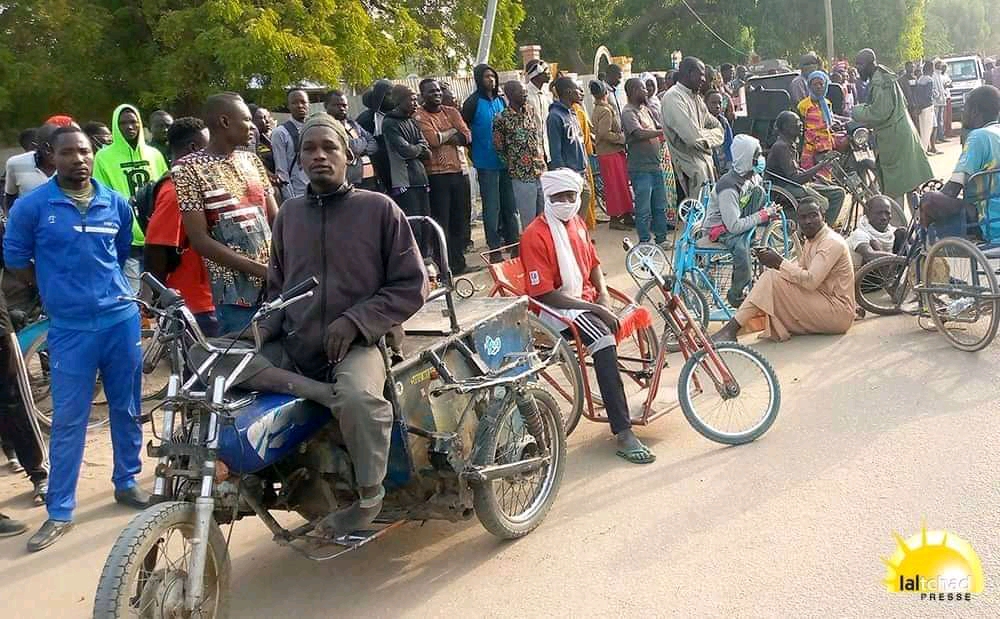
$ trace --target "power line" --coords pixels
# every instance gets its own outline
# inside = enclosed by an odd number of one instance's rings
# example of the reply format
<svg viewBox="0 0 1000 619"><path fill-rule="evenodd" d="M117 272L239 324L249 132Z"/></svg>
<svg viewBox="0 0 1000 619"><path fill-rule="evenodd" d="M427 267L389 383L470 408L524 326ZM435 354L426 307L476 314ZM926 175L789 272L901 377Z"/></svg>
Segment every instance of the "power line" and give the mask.
<svg viewBox="0 0 1000 619"><path fill-rule="evenodd" d="M686 0L680 0L701 25L719 41L727 47L732 50L743 56L750 56L749 52L738 49L729 43L711 28L695 11Z"/></svg>

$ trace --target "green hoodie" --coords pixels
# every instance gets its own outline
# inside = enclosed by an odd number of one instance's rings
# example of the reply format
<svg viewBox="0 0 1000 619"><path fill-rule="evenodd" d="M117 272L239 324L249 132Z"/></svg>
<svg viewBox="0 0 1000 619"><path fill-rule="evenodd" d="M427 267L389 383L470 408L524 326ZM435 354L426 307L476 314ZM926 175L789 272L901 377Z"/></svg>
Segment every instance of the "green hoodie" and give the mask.
<svg viewBox="0 0 1000 619"><path fill-rule="evenodd" d="M148 183L156 181L169 170L162 154L155 148L145 143L141 116L136 106L124 104L117 107L114 112L111 127L113 138L111 144L103 148L95 155L93 177L98 181L108 186L128 199L132 197L139 188ZM133 111L137 116L139 124L139 137L136 147L132 147L119 129L119 116L126 109ZM133 217L133 246L144 246L144 235L137 222L137 218Z"/></svg>

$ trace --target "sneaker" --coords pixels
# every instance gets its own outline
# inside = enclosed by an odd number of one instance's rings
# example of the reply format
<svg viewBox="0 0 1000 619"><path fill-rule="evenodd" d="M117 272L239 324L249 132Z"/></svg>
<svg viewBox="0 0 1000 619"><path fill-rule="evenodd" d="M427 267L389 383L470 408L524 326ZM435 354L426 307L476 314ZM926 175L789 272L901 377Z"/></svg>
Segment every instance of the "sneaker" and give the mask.
<svg viewBox="0 0 1000 619"><path fill-rule="evenodd" d="M595 219L596 223L601 224L610 222L610 218L602 212L597 212L595 215Z"/></svg>
<svg viewBox="0 0 1000 619"><path fill-rule="evenodd" d="M626 231L630 230L632 228L625 222L623 217L610 217L609 227L611 230Z"/></svg>
<svg viewBox="0 0 1000 619"><path fill-rule="evenodd" d="M18 474L24 472L24 468L16 457L9 457L7 464L8 470L13 474Z"/></svg>
<svg viewBox="0 0 1000 619"><path fill-rule="evenodd" d="M0 514L0 538L17 536L26 532L28 528L26 524L20 521L12 519L1 513Z"/></svg>
<svg viewBox="0 0 1000 619"><path fill-rule="evenodd" d="M32 500L35 506L41 506L45 504L47 496L48 488L47 479L41 479L33 482L34 487Z"/></svg>
<svg viewBox="0 0 1000 619"><path fill-rule="evenodd" d="M28 552L36 552L44 549L54 544L60 538L72 529L73 523L69 521L57 521L49 519L45 521L41 527L27 542L27 548Z"/></svg>
<svg viewBox="0 0 1000 619"><path fill-rule="evenodd" d="M150 495L141 490L136 486L123 490L115 490L114 495L115 501L119 504L138 510L145 510L150 504Z"/></svg>

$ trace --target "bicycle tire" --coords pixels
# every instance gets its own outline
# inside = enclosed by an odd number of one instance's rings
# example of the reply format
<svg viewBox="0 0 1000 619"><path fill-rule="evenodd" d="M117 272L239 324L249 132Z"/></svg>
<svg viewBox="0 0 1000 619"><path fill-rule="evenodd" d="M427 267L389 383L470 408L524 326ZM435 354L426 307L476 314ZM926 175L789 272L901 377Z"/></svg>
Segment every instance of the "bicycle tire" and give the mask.
<svg viewBox="0 0 1000 619"><path fill-rule="evenodd" d="M855 293L858 304L867 311L882 316L898 315L902 312L901 306L910 287L910 279L907 274L909 263L904 256L882 256L866 264L855 273Z"/></svg>
<svg viewBox="0 0 1000 619"><path fill-rule="evenodd" d="M666 310L664 305L665 299L656 281L650 280L641 286L636 296L637 302L651 311L654 322L654 330L658 330L662 337L667 323ZM692 317L696 319L704 331L708 329L710 315L709 304L703 292L688 279L682 279L681 284L681 298ZM671 353L679 352L680 346L677 340L676 334L669 333L664 341L666 350ZM674 276L667 276L667 287L672 290L674 286Z"/></svg>
<svg viewBox="0 0 1000 619"><path fill-rule="evenodd" d="M24 365L28 374L28 381L32 388L31 396L33 401L32 412L42 429L47 432L51 430L52 424L51 377L48 367L46 344L47 344L47 331L38 336L23 353ZM98 428L105 425L109 422L109 416L106 410L95 409L94 401L98 399L103 390L102 384L98 376L95 382L94 394L87 426L88 430ZM37 356L38 362L37 367L33 367Z"/></svg>
<svg viewBox="0 0 1000 619"><path fill-rule="evenodd" d="M924 293L924 302L938 331L944 335L955 348L968 352L976 352L988 346L995 339L1000 323L1000 301L996 297L998 290L997 276L984 253L971 242L961 238L946 238L937 242L929 249L924 270L924 285L929 288L953 287L955 292L943 293L945 298L932 298L935 293ZM952 328L948 323L955 324L958 317L966 314L970 309L973 317L982 314L989 314L989 322L981 335L973 335L971 339L963 339L958 335L968 331ZM954 268L962 264L962 259L970 262L970 277L973 281L964 285L956 283ZM943 273L937 260L943 260L949 266ZM978 318L970 322L962 319L961 324L978 324ZM936 282L937 275L942 275L947 281ZM939 310L937 306L938 301L948 303ZM983 293L991 295L992 299L981 299Z"/></svg>
<svg viewBox="0 0 1000 619"><path fill-rule="evenodd" d="M748 346L733 342L722 342L714 345L715 352L732 373L733 362L724 359L732 354L749 361L764 377L768 390L767 405L762 414L751 426L739 432L723 431L706 421L704 417L695 407L693 396L697 390L695 372L700 369L702 376L700 380L702 396L719 395L709 377L710 373L714 371L708 363L702 363L709 354L703 349L698 351L689 358L681 369L678 379L678 400L685 417L695 430L708 439L725 445L738 445L748 443L760 437L773 425L780 409L781 395L780 384L773 368L765 358L757 351ZM747 381L741 381L739 394L727 398L722 396L722 402L734 401L743 396L747 385Z"/></svg>

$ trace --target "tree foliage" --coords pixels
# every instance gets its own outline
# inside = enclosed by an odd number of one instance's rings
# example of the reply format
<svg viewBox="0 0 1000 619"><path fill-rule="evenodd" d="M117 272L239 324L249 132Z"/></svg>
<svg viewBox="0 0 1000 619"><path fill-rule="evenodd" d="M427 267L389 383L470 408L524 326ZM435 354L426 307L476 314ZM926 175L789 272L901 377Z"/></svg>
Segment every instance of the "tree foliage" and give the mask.
<svg viewBox="0 0 1000 619"><path fill-rule="evenodd" d="M927 22L924 31L924 40L928 55L972 53L988 54L995 53L1000 47L1000 13L997 12L995 3L987 0L928 0L926 15Z"/></svg>
<svg viewBox="0 0 1000 619"><path fill-rule="evenodd" d="M164 106L183 113L195 111L207 95L224 89L250 94L251 98L269 105L281 103L286 87L304 82L335 84L339 81L361 86L383 76L396 77L406 67L428 72L457 69L475 55L486 1L474 0L6 0L0 4L0 126L6 129L38 124L48 113L65 112L84 119L109 118L112 107L126 100L147 109ZM502 69L514 65L516 54L515 32L525 14L519 0L500 0L490 58Z"/></svg>

